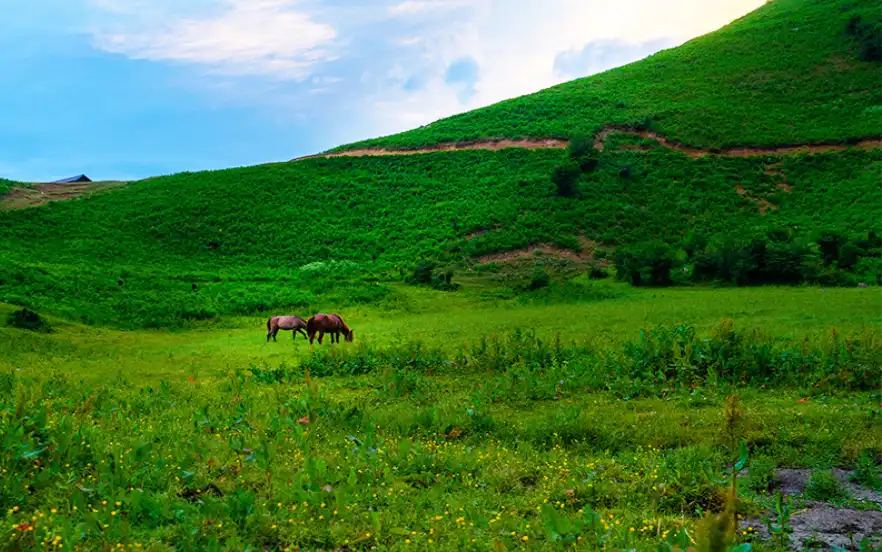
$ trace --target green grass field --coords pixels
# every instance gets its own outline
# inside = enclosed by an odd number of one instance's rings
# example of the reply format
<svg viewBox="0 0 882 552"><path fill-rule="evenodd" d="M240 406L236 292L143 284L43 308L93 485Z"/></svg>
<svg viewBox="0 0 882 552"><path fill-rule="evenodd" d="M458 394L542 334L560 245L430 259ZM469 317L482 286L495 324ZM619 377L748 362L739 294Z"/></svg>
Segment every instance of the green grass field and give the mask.
<svg viewBox="0 0 882 552"><path fill-rule="evenodd" d="M591 169L575 168L564 149L471 150L377 157L338 157L152 178L45 205L0 210L0 538L3 550L336 550L616 550L710 552L823 549L860 552L882 551L882 490L882 149L869 147L752 155L690 155L626 133L610 134ZM882 33L878 7L869 0L775 0L729 26L631 65L402 133L340 148L418 148L450 142L507 138L572 138L615 126L646 130L712 154L718 147L853 143L882 136L882 69L873 50ZM355 343L313 345L286 332L266 343L266 318L276 314L309 314L339 311L355 331ZM18 184L0 179L0 199Z"/></svg>
<svg viewBox="0 0 882 552"><path fill-rule="evenodd" d="M726 470L744 441L752 476L739 480L737 509L743 521L732 541L775 549L756 535L762 526L757 517L772 505L769 480L775 467L877 471L866 459L882 450L880 314L879 290L794 288L638 290L605 281L592 283L619 297L578 304L488 300L475 287L451 294L404 287L392 291L396 309L361 308L344 314L356 333L356 343L319 346L281 332L278 342L265 343L265 318L230 318L220 325L180 331L119 332L52 320L53 334L0 328L0 415L4 448L0 506L8 513L1 534L7 549L108 548L242 550L249 546L279 549L528 549L593 548L655 550L659 543L680 538L710 550L696 524L709 512L722 511L726 502ZM729 434L723 422L725 396L740 394L744 415ZM861 511L881 507L847 496L844 503ZM641 330L662 331L640 338Z"/></svg>

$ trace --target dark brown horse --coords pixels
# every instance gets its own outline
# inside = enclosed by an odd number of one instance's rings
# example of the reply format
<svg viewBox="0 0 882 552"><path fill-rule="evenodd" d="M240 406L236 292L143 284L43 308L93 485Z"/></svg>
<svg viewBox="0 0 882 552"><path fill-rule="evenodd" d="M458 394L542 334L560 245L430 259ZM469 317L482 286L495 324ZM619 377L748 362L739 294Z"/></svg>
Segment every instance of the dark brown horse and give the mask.
<svg viewBox="0 0 882 552"><path fill-rule="evenodd" d="M307 322L307 331L311 345L316 333L319 333L318 343L322 344L324 334L327 333L331 335L332 343L336 342L339 343L339 337L342 332L346 342L352 342L354 331L350 329L338 314L328 314L320 313L311 317Z"/></svg>
<svg viewBox="0 0 882 552"><path fill-rule="evenodd" d="M295 340L297 333L301 333L307 340L306 328L307 324L303 319L298 316L293 315L291 316L276 316L269 319L267 323L267 343L271 338L276 342L276 334L281 330L293 330L292 336Z"/></svg>

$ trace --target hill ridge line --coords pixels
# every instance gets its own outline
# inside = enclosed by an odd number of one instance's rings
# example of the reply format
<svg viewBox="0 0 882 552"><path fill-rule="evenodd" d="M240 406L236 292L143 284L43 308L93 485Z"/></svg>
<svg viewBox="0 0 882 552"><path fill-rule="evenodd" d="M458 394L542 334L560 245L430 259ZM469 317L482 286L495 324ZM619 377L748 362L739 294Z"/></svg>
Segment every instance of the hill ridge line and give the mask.
<svg viewBox="0 0 882 552"><path fill-rule="evenodd" d="M599 151L604 151L606 138L612 134L628 134L655 141L665 148L685 154L693 158L699 158L707 156L734 157L751 157L769 155L789 155L822 153L852 149L870 150L882 148L882 137L869 137L851 143L835 142L826 142L790 145L720 148L700 148L683 145L668 139L654 132L610 125L595 135L594 146ZM482 150L495 151L508 148L518 148L531 150L546 149L564 149L569 145L569 140L553 139L490 139L477 141L449 142L423 148L407 149L365 148L303 156L288 161L294 162L315 158L410 155L451 151ZM638 147L622 149L646 149Z"/></svg>

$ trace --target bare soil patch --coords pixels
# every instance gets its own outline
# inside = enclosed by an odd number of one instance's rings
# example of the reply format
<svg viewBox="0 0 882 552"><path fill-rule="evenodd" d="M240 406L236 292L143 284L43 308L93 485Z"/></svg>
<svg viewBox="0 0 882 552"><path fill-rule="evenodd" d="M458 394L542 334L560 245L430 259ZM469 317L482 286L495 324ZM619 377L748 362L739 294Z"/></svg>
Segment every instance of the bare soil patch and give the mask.
<svg viewBox="0 0 882 552"><path fill-rule="evenodd" d="M764 215L771 210L775 210L779 207L766 199L752 196L748 193L746 189L739 185L736 185L734 189L739 195L752 202L756 205L760 213Z"/></svg>
<svg viewBox="0 0 882 552"><path fill-rule="evenodd" d="M796 495L804 492L812 473L811 469L782 469L776 470L773 484L775 489L787 494ZM855 483L850 480L851 471L833 468L832 473L839 480L850 496L858 500L874 503L882 506L882 493L864 487Z"/></svg>
<svg viewBox="0 0 882 552"><path fill-rule="evenodd" d="M788 524L794 529L790 534L790 547L796 550L830 550L834 547L840 547L849 550L858 550L861 540L868 538L877 545L882 543L882 511L869 510L865 511L846 508L838 508L822 503L806 503L792 515ZM772 537L763 521L756 519L740 521L740 528L753 527L760 539L768 540Z"/></svg>
<svg viewBox="0 0 882 552"><path fill-rule="evenodd" d="M292 159L292 162L310 158L325 157L349 157L372 156L403 155L412 155L445 151L476 150L500 150L508 148L537 149L563 149L567 147L568 142L564 140L547 139L543 140L513 140L501 139L499 140L474 141L440 144L426 148L402 150L378 149L369 148L322 154L310 155Z"/></svg>
<svg viewBox="0 0 882 552"><path fill-rule="evenodd" d="M4 196L0 197L0 210L19 209L44 205L52 201L65 200L80 197L125 185L126 182L112 181L104 182L72 183L41 183L35 184L31 187L20 187L14 188Z"/></svg>
<svg viewBox="0 0 882 552"><path fill-rule="evenodd" d="M597 134L595 138L595 148L603 152L606 137L614 133L625 133L656 141L666 148L683 153L693 158L698 158L710 155L736 157L747 157L771 155L790 155L824 153L835 151L842 151L852 148L869 150L882 147L882 138L871 138L859 141L853 144L833 143L793 145L788 145L773 147L743 147L714 150L697 148L683 145L665 138L656 133L644 130L637 130L626 127L608 127Z"/></svg>
<svg viewBox="0 0 882 552"><path fill-rule="evenodd" d="M862 539L868 538L877 545L882 543L882 511L874 510L862 510L836 506L822 502L810 501L800 501L792 513L789 523L793 530L790 534L790 545L794 550L814 549L829 550L836 546L850 550L857 550ZM784 494L798 497L804 492L811 476L812 470L806 469L780 469L775 472L772 485L773 490ZM835 468L832 473L840 482L852 499L882 507L882 494L854 483L850 481L850 472ZM755 518L740 521L741 529L753 528L760 539L768 539L772 538L763 520Z"/></svg>
<svg viewBox="0 0 882 552"><path fill-rule="evenodd" d="M787 145L772 147L742 147L722 149L703 149L683 145L650 131L633 129L629 127L609 126L596 134L594 144L598 151L604 151L606 138L613 133L624 133L652 140L669 149L683 153L693 158L698 158L711 155L735 157L772 156L824 153L836 151L842 151L852 148L867 150L882 148L882 137L867 138L851 144L839 143L831 143ZM401 149L367 148L329 153L310 155L292 159L291 162L320 157L352 157L369 156L412 155L444 151L477 150L499 150L507 148L540 149L566 149L569 141L554 139L537 140L525 139L519 140L495 139L491 140L445 143L425 148L413 149ZM621 149L639 151L646 150L646 146L634 145L625 145Z"/></svg>
<svg viewBox="0 0 882 552"><path fill-rule="evenodd" d="M500 263L511 263L544 255L573 261L579 263L593 262L597 243L582 236L580 240L581 250L578 252L548 243L538 243L522 248L483 255L476 259L481 265L493 262Z"/></svg>

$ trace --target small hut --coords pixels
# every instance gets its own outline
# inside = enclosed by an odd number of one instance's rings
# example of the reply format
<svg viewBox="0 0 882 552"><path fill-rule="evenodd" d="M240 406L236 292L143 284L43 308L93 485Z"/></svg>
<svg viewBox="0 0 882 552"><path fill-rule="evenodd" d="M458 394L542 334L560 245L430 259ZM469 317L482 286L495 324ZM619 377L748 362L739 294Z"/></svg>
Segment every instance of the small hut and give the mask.
<svg viewBox="0 0 882 552"><path fill-rule="evenodd" d="M57 183L75 183L88 182L92 182L92 180L84 174L79 175L75 176L55 181Z"/></svg>

